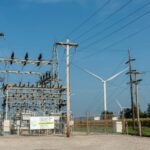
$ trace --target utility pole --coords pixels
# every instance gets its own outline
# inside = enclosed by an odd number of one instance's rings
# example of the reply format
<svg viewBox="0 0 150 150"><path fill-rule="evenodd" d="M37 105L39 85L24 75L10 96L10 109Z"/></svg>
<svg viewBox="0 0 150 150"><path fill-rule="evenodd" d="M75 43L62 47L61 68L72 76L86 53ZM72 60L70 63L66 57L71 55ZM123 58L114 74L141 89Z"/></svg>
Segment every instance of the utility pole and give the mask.
<svg viewBox="0 0 150 150"><path fill-rule="evenodd" d="M5 112L5 120L8 120L8 88L6 88L6 99Z"/></svg>
<svg viewBox="0 0 150 150"><path fill-rule="evenodd" d="M66 78L67 92L67 129L66 136L69 137L70 137L70 56L69 51L70 53L70 47L76 47L80 45L76 43L70 43L68 38L66 42L57 42L54 44L61 46L65 46L66 48Z"/></svg>
<svg viewBox="0 0 150 150"><path fill-rule="evenodd" d="M89 121L90 113L87 112L86 115L86 124L87 132L87 136L89 133Z"/></svg>
<svg viewBox="0 0 150 150"><path fill-rule="evenodd" d="M104 98L104 106L105 118L106 120L107 107L107 100L106 87L106 81L103 81L103 86Z"/></svg>
<svg viewBox="0 0 150 150"><path fill-rule="evenodd" d="M129 72L126 74L129 74L130 78L130 82L129 82L130 84L130 88L131 102L132 115L133 129L135 129L135 118L134 105L133 89L133 85L132 72L133 72L132 67L132 63L131 62L136 60L131 58L130 49L128 49L128 61L124 64L129 64Z"/></svg>
<svg viewBox="0 0 150 150"><path fill-rule="evenodd" d="M106 81L103 81L103 89L104 95L103 93L104 99L104 113L105 127L105 132L106 130L106 121L108 117L106 116L108 116L107 105L107 96L106 91L107 93L106 88Z"/></svg>
<svg viewBox="0 0 150 150"><path fill-rule="evenodd" d="M141 83L142 79L137 79L137 75L140 74L142 74L142 72L134 71L133 73L135 76L135 81L132 82L135 84L136 88L136 94L135 92L136 96L136 112L137 116L138 128L139 136L142 136L141 127L140 116L139 112L139 108L138 95L138 85L140 81Z"/></svg>

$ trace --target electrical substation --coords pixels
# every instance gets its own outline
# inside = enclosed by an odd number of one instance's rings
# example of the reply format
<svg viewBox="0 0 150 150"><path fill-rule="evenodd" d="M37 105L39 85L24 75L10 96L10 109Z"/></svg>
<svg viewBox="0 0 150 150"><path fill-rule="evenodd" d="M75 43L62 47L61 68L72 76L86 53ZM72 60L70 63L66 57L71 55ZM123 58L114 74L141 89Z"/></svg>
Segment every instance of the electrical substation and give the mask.
<svg viewBox="0 0 150 150"><path fill-rule="evenodd" d="M0 150L92 150L150 150L150 145L150 68L148 64L150 63L149 39L150 27L150 0L0 0L0 90Z"/></svg>
<svg viewBox="0 0 150 150"><path fill-rule="evenodd" d="M30 58L28 53L26 53L23 59L18 59L14 51L9 58L0 58L0 63L9 64L9 69L0 70L0 75L4 74L8 75L15 74L18 78L18 76L23 74L26 76L37 78L35 83L30 82L26 83L18 82L20 83L10 83L5 79L1 76L1 91L2 109L0 121L0 131L1 135L5 135L12 134L22 135L26 134L28 135L41 134L52 134L61 133L61 134L66 132L66 124L67 116L66 103L67 105L66 98L66 89L65 85L62 85L59 76L58 63L57 50L57 46L55 43L52 52L52 58L48 60L44 60L41 52L36 60ZM13 70L11 66L17 64L24 66L29 65L33 65L36 67L41 67L48 66L49 70L43 72L41 71L31 71Z"/></svg>

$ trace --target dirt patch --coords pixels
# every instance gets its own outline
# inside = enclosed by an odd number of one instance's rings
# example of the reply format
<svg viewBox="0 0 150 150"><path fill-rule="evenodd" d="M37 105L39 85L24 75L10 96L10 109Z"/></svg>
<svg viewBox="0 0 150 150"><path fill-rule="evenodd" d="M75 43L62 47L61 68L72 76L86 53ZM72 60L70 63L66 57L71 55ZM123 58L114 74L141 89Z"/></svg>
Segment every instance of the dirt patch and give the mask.
<svg viewBox="0 0 150 150"><path fill-rule="evenodd" d="M89 136L81 135L75 135L69 138L57 136L40 136L32 137L28 136L26 137L20 136L21 137L15 136L0 137L0 149L9 150L128 150L148 150L150 145L150 138L143 138L131 136L119 135L113 135L109 134L111 135L87 135Z"/></svg>

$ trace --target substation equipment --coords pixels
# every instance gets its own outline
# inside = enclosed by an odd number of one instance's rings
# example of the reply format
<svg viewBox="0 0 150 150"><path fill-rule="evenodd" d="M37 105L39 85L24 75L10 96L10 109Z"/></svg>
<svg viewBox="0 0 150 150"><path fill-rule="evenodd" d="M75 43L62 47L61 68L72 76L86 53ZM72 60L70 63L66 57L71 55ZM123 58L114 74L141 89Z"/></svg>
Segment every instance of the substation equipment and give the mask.
<svg viewBox="0 0 150 150"><path fill-rule="evenodd" d="M44 72L30 71L12 70L10 69L0 70L0 74L16 74L16 76L23 74L31 76L38 76L37 80L34 84L32 81L27 83L20 82L16 83L10 83L6 82L6 80L2 78L1 85L1 99L2 103L1 107L2 107L0 122L0 129L1 135L12 134L16 134L20 135L27 134L31 135L36 134L44 134L61 133L65 133L66 121L66 87L60 83L63 83L59 78L58 62L57 57L57 46L55 45L52 51L52 58L49 60L44 60L41 53L36 60L30 60L28 53L25 54L24 59L19 59L15 58L15 53L13 52L10 58L0 58L0 63L9 64L10 66L13 64L18 64L23 66L28 65L33 65L42 67L46 66L50 66L48 70Z"/></svg>

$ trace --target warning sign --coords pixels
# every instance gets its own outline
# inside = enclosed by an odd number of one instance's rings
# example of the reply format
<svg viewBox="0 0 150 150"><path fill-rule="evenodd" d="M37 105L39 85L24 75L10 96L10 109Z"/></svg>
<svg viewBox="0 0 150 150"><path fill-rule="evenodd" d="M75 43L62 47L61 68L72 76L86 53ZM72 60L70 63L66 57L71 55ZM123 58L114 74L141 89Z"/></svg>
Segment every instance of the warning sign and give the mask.
<svg viewBox="0 0 150 150"><path fill-rule="evenodd" d="M52 117L30 117L30 130L34 130L47 129L54 129L54 117L50 116Z"/></svg>

